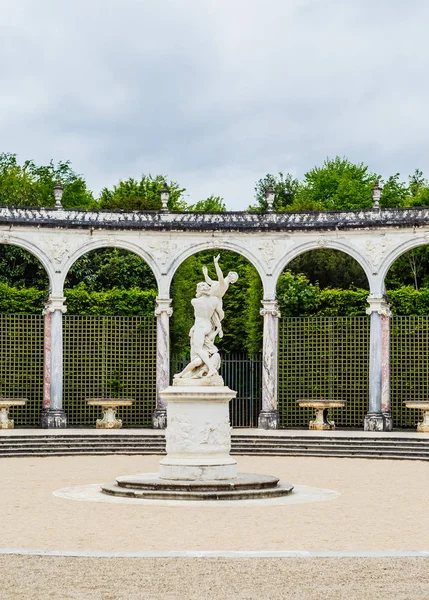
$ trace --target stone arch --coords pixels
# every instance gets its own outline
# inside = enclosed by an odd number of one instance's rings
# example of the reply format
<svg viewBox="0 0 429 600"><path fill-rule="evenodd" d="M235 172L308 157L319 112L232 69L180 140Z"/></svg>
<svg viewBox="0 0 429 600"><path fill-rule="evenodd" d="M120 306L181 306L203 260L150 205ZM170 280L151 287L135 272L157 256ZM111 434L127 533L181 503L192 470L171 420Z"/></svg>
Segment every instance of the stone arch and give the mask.
<svg viewBox="0 0 429 600"><path fill-rule="evenodd" d="M397 259L402 255L409 251L418 247L425 246L429 246L429 237L426 239L421 237L415 238L414 236L408 240L397 246L386 256L381 265L379 269L379 275L380 279L384 282L387 274L389 270Z"/></svg>
<svg viewBox="0 0 429 600"><path fill-rule="evenodd" d="M50 259L41 249L30 241L9 235L6 237L0 238L0 243L4 245L17 246L27 251L37 258L44 268L48 277L50 291L55 287L55 268Z"/></svg>
<svg viewBox="0 0 429 600"><path fill-rule="evenodd" d="M273 279L274 289L276 289L280 275L291 261L298 256L307 252L315 250L328 249L337 250L346 254L354 258L361 267L365 273L370 291L372 291L375 284L374 277L372 271L372 267L364 255L360 254L356 249L342 242L330 240L327 240L322 246L318 240L314 240L296 246L286 255L278 263L273 272Z"/></svg>
<svg viewBox="0 0 429 600"><path fill-rule="evenodd" d="M156 281L158 290L160 290L161 285L161 274L152 256L141 247L134 243L123 240L117 240L113 241L100 239L101 240L94 240L78 248L67 260L62 269L61 280L62 289L64 287L64 283L70 269L78 259L88 253L98 249L107 248L118 248L130 251L131 252L142 258L151 269Z"/></svg>
<svg viewBox="0 0 429 600"><path fill-rule="evenodd" d="M213 241L196 243L190 247L185 249L174 257L169 266L166 278L164 282L164 288L168 294L170 290L172 280L180 265L189 257L200 252L208 250L228 250L239 254L248 260L257 271L262 283L264 292L264 295L267 287L266 282L266 275L265 270L261 263L258 259L252 252L245 248L228 240L220 240L219 238L214 246Z"/></svg>

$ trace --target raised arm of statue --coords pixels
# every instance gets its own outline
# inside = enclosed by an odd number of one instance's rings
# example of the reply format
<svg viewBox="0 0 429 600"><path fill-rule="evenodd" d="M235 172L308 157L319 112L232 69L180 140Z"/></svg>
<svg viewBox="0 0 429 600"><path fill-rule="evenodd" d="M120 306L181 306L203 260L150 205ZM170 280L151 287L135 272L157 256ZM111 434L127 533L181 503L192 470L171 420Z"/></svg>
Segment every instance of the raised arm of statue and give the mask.
<svg viewBox="0 0 429 600"><path fill-rule="evenodd" d="M214 263L216 272L218 279L220 289L224 289L224 293L225 293L228 286L225 281L225 279L222 271L219 265L219 263L220 255L217 255L214 259Z"/></svg>
<svg viewBox="0 0 429 600"><path fill-rule="evenodd" d="M216 283L209 277L208 272L208 268L205 266L203 266L202 269L205 281L210 287L214 285Z"/></svg>

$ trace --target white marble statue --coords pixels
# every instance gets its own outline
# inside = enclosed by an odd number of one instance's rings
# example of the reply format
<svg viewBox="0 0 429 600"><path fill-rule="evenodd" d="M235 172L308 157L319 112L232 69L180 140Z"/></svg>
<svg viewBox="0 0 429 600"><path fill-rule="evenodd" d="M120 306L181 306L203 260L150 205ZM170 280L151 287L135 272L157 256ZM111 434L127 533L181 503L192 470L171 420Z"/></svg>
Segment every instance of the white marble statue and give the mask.
<svg viewBox="0 0 429 600"><path fill-rule="evenodd" d="M214 281L208 275L207 267L203 267L205 282L198 283L195 298L191 301L194 308L195 321L190 331L191 361L180 373L174 376L174 380L185 379L194 379L211 378L218 375L220 364L220 357L214 341L217 336L223 338L222 322L224 315L222 304L222 299L230 284L236 282L238 278L237 272L229 272L225 278L219 266L220 254L214 258L214 262L218 280Z"/></svg>

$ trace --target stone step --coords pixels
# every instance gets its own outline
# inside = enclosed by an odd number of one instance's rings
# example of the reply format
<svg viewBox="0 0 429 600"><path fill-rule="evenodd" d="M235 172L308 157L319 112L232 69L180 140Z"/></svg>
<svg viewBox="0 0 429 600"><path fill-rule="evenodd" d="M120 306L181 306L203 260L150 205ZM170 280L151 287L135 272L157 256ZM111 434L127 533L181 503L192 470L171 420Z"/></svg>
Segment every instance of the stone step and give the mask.
<svg viewBox="0 0 429 600"><path fill-rule="evenodd" d="M271 489L276 488L279 483L279 479L273 476L244 473L238 473L236 478L229 480L205 480L187 481L160 479L158 476L149 475L144 473L135 475L118 477L115 484L121 488L146 490L151 491L214 492L220 492L243 491L261 489Z"/></svg>
<svg viewBox="0 0 429 600"><path fill-rule="evenodd" d="M103 492L110 495L153 500L190 500L195 501L200 500L233 500L262 499L286 496L293 490L293 486L288 484L281 484L269 489L254 489L234 491L212 491L182 490L178 491L168 490L152 490L133 488L124 488L114 484L103 484L101 487Z"/></svg>

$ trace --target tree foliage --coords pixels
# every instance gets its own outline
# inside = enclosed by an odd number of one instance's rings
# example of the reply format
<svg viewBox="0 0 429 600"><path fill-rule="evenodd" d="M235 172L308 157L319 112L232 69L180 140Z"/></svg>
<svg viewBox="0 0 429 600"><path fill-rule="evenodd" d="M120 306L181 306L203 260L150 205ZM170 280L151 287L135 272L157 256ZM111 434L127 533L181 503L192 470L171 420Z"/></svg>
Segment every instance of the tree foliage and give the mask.
<svg viewBox="0 0 429 600"><path fill-rule="evenodd" d="M125 289L139 287L145 290L152 289L156 290L156 282L154 274L148 264L136 254L127 250L115 248L102 248L88 253L79 258L72 266L67 276L65 284L68 288L83 284L88 291L101 291L116 288Z"/></svg>
<svg viewBox="0 0 429 600"><path fill-rule="evenodd" d="M164 186L166 179L163 175L158 175L154 177L150 175L144 175L138 180L131 177L126 180L120 181L110 189L106 187L102 189L99 200L97 202L97 207L101 209L106 209L132 211L158 210L162 207L161 198L161 191ZM168 188L170 193L168 205L169 210L176 211L184 210L186 206L183 196L186 188L181 188L177 182L169 181Z"/></svg>
<svg viewBox="0 0 429 600"><path fill-rule="evenodd" d="M236 271L239 276L238 281L230 286L223 300L225 314L224 329L225 334L223 340L217 340L216 345L222 350L230 352L246 350L253 351L260 348L259 341L261 337L262 319L259 314L261 295L261 287L260 280L255 268L249 264L245 258L231 251L222 251L220 265L225 276L230 271ZM213 265L213 258L219 251L205 251L191 256L180 265L173 279L171 294L173 301L173 315L171 325L171 333L172 349L175 354L189 351L189 332L194 320L191 300L194 296L197 283L203 280L202 266L207 265L212 278L216 278Z"/></svg>
<svg viewBox="0 0 429 600"><path fill-rule="evenodd" d="M214 196L212 195L206 199L199 201L192 205L190 205L186 208L191 212L206 212L211 213L226 212L226 206L224 200L219 196Z"/></svg>
<svg viewBox="0 0 429 600"><path fill-rule="evenodd" d="M56 164L51 160L48 165L38 166L31 160L26 160L21 166L18 162L16 154L6 153L0 153L0 205L27 206L38 207L43 206L48 207L54 205L53 188L58 180L64 187L62 203L65 208L89 208L94 202L92 194L86 187L86 183L82 176L75 173L71 167L70 161L60 161Z"/></svg>

